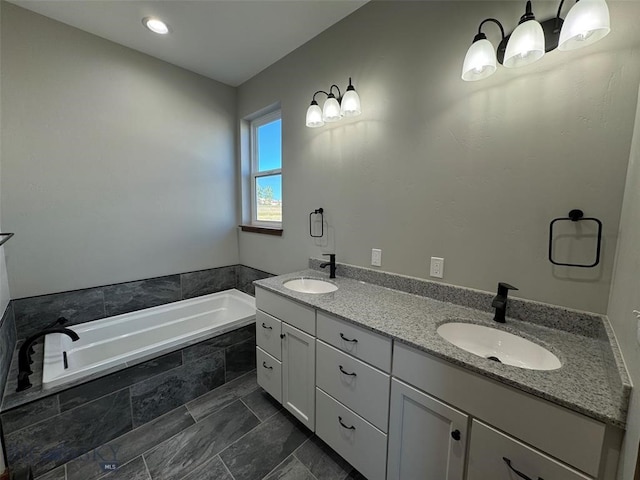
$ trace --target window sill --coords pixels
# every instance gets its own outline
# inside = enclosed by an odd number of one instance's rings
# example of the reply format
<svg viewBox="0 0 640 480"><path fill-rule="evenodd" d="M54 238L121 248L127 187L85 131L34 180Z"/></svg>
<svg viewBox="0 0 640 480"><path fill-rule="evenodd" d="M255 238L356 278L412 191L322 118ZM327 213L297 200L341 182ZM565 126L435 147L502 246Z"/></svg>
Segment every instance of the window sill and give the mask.
<svg viewBox="0 0 640 480"><path fill-rule="evenodd" d="M282 236L283 232L283 228L266 227L262 226L246 225L240 225L240 227L243 232L247 232L263 234L277 236Z"/></svg>

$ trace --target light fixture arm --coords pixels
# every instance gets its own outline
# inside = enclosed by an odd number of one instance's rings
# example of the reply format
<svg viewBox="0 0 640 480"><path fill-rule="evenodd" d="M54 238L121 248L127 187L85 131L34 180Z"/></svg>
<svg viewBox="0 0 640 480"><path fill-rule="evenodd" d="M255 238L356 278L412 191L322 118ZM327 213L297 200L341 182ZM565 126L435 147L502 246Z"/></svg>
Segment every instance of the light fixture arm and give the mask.
<svg viewBox="0 0 640 480"><path fill-rule="evenodd" d="M322 93L329 97L330 94L324 91L320 90L316 92L315 92L312 98L312 104L317 104L317 102L315 98L317 94Z"/></svg>
<svg viewBox="0 0 640 480"><path fill-rule="evenodd" d="M560 19L561 11L565 0L561 0L559 4L559 5L556 17L558 19ZM577 1L576 2L577 4Z"/></svg>
<svg viewBox="0 0 640 480"><path fill-rule="evenodd" d="M497 24L500 29L501 33L501 39L504 40L505 36L505 32L502 24L497 19L491 18L487 18L481 22L478 28L478 33L474 39L474 41L486 38L486 35L483 34L481 30L484 24L488 22L492 22L496 24Z"/></svg>
<svg viewBox="0 0 640 480"><path fill-rule="evenodd" d="M337 85L334 84L330 86L329 96L333 96L338 99L338 101L341 101L342 97L341 91ZM334 87L338 90L338 96L336 97L333 95L332 91Z"/></svg>

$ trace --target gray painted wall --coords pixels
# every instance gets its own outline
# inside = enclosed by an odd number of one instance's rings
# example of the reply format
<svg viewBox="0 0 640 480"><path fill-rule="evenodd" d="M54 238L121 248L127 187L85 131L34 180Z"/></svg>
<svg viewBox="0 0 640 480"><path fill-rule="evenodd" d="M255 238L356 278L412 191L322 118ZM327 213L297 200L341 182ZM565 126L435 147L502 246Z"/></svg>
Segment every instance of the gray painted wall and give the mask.
<svg viewBox="0 0 640 480"><path fill-rule="evenodd" d="M634 133L621 217L617 253L608 312L608 316L614 329L630 375L635 387L632 393L626 433L618 478L622 479L633 479L640 440L640 396L638 390L640 386L640 346L638 342L638 321L632 310L640 310L640 293L638 289L638 280L640 276L640 256L637 249L640 244L640 192L637 187L640 183L640 103L638 103Z"/></svg>
<svg viewBox="0 0 640 480"><path fill-rule="evenodd" d="M236 94L235 89L9 4L4 5L2 33L2 115L2 182L1 189L3 226L17 234L6 246L11 295L16 298L141 279L238 263L234 175Z"/></svg>
<svg viewBox="0 0 640 480"><path fill-rule="evenodd" d="M8 281L6 269L5 253L4 252L5 246L0 247L0 312L5 312L10 300L10 294L8 286ZM1 71L2 45L2 28L1 30L2 10L3 2L0 1L0 98L1 96L2 86L1 81L2 75ZM2 442L0 440L0 473L4 472L5 468ZM1 139L0 141L0 190L1 188L2 169L1 148ZM2 119L1 108L0 111L0 132L2 129ZM0 218L0 232L3 232L1 225L2 223ZM0 384L0 388L5 386ZM0 343L2 343L2 339L0 339Z"/></svg>
<svg viewBox="0 0 640 480"><path fill-rule="evenodd" d="M306 267L307 258L325 251L336 252L340 262L369 267L371 248L382 248L382 270L428 278L430 256L445 257L444 282L494 292L497 281L506 281L521 288L515 296L601 313L606 312L640 73L640 36L630 19L640 16L639 2L610 2L612 34L591 48L569 53L554 51L537 63L520 70L501 69L484 82L466 83L459 79L463 58L482 18L495 17L514 28L524 8L520 2L393 2L368 4L238 88L238 113L241 118L280 100L283 120L284 235L280 238L250 233L240 233L240 263L278 274ZM605 237L602 264L595 269L555 268L546 259L549 220L565 215L574 207L604 221ZM305 113L314 92L336 83L343 89L350 75L361 96L363 115L314 130L304 127ZM324 206L329 229L328 241L315 242L308 236L308 213ZM586 261L588 246L560 246L559 255ZM553 17L558 2L535 2L535 12L539 18ZM500 34L496 26L486 25L487 36L496 44Z"/></svg>

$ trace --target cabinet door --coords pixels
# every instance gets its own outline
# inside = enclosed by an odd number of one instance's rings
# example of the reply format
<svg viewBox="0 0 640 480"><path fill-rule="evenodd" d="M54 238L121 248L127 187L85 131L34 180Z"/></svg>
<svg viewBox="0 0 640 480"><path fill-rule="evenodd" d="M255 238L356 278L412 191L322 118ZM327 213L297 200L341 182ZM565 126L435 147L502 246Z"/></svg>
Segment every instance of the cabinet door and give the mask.
<svg viewBox="0 0 640 480"><path fill-rule="evenodd" d="M468 416L412 387L393 378L392 383L389 434L389 452L387 480L462 480L463 476L467 438Z"/></svg>
<svg viewBox="0 0 640 480"><path fill-rule="evenodd" d="M315 423L315 338L283 322L282 327L283 340L282 345L282 396L283 406L288 410L306 426L314 431Z"/></svg>

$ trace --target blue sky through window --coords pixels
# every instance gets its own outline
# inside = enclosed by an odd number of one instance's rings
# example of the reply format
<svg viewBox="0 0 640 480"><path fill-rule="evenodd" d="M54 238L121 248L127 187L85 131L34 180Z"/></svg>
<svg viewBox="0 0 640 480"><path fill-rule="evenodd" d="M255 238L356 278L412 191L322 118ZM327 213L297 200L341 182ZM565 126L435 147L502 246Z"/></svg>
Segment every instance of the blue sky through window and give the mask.
<svg viewBox="0 0 640 480"><path fill-rule="evenodd" d="M257 132L258 156L258 171L263 171L281 168L282 162L281 120L279 119L258 127ZM261 187L265 187L270 186L273 191L273 200L281 201L282 193L282 179L281 175L275 175L260 178L259 183Z"/></svg>

